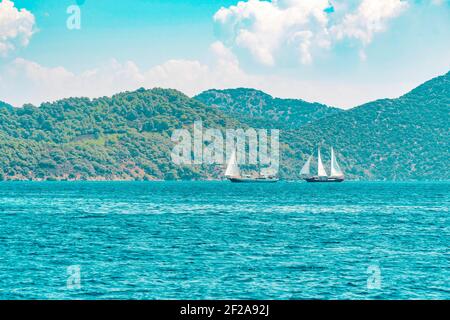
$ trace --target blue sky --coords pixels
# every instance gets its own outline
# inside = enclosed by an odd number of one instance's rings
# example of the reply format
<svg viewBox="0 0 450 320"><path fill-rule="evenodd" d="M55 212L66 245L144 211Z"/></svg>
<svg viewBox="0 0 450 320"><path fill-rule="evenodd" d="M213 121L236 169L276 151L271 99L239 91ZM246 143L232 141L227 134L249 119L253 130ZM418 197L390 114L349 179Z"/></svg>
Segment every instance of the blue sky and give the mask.
<svg viewBox="0 0 450 320"><path fill-rule="evenodd" d="M378 98L397 97L430 78L448 72L450 68L450 5L448 0L411 1L391 0L295 0L251 1L189 0L130 0L124 1L82 0L1 0L0 7L0 99L18 106L30 102L35 104L70 96L84 96L95 97L138 88L159 86L176 88L191 96L209 88L255 87L276 96L298 98L346 108L355 106ZM71 15L66 12L71 5L80 5L80 29L70 30L67 26L67 20Z"/></svg>

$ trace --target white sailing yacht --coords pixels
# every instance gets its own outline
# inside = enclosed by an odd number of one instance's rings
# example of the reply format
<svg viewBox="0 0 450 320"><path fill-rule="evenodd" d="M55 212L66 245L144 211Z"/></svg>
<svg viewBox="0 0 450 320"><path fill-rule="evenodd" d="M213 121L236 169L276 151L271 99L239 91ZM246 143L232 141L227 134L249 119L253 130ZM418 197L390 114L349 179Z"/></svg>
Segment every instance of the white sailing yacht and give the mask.
<svg viewBox="0 0 450 320"><path fill-rule="evenodd" d="M313 155L310 156L305 164L302 169L301 172L302 177L308 182L342 182L346 179L337 161L334 150L335 149L331 148L331 173L329 176L323 164L321 154L320 147L318 150L318 171L317 175L311 175L311 163L313 159Z"/></svg>
<svg viewBox="0 0 450 320"><path fill-rule="evenodd" d="M275 175L261 174L261 173L253 175L247 175L241 174L241 172L238 164L237 159L236 151L233 151L232 155L229 160L225 173L225 177L229 180L234 183L274 183L280 181Z"/></svg>

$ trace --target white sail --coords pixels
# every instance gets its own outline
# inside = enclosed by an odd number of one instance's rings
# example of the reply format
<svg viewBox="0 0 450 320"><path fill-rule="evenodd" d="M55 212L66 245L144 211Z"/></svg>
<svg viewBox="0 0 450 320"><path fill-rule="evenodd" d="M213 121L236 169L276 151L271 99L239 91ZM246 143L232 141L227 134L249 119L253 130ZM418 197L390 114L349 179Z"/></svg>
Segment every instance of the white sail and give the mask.
<svg viewBox="0 0 450 320"><path fill-rule="evenodd" d="M331 148L331 177L338 178L343 177L344 175L337 161L333 148Z"/></svg>
<svg viewBox="0 0 450 320"><path fill-rule="evenodd" d="M318 176L321 177L328 177L328 175L326 171L322 162L320 148L318 150Z"/></svg>
<svg viewBox="0 0 450 320"><path fill-rule="evenodd" d="M308 176L310 175L310 167L313 156L311 155L303 167L301 171L301 175Z"/></svg>
<svg viewBox="0 0 450 320"><path fill-rule="evenodd" d="M225 177L240 177L240 171L239 167L237 163L236 151L234 150L229 160L229 162L225 173Z"/></svg>

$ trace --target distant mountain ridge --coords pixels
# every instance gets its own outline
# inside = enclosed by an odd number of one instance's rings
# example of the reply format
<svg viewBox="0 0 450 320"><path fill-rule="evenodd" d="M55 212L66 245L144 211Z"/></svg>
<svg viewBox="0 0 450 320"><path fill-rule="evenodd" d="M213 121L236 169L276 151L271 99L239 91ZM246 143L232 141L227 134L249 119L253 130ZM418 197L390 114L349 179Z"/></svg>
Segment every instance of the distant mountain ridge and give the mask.
<svg viewBox="0 0 450 320"><path fill-rule="evenodd" d="M275 98L259 90L243 88L238 89L216 90L215 89L206 91L194 97L194 99L198 100L209 106L215 107L243 122L255 127L286 129L298 128L303 125L327 116L340 113L342 110L317 103L311 103L297 99L287 99Z"/></svg>
<svg viewBox="0 0 450 320"><path fill-rule="evenodd" d="M378 100L346 111L319 104L292 99L278 99L252 89L209 90L191 99L179 91L167 89L141 89L96 99L71 98L43 104L39 107L26 105L22 108L13 108L6 104L0 107L0 180L92 180L219 179L223 177L223 166L176 166L169 157L173 146L171 135L174 129L190 128L194 121L202 120L206 128L281 128L281 162L280 175L282 179L297 179L301 168L309 155L321 144L324 159L329 159L329 148L334 145L340 163L349 179L382 180L449 180L450 121L450 73L430 80L400 98Z"/></svg>

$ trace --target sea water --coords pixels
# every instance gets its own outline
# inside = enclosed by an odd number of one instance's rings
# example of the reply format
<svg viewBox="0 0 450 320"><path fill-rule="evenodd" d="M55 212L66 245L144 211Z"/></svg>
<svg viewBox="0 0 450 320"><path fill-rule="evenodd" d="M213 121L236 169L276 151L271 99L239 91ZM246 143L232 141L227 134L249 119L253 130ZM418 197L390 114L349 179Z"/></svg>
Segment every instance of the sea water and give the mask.
<svg viewBox="0 0 450 320"><path fill-rule="evenodd" d="M222 182L0 182L0 299L429 299L450 299L450 182L411 182L407 183L347 182L340 184L315 184L281 182L277 184L234 184Z"/></svg>

